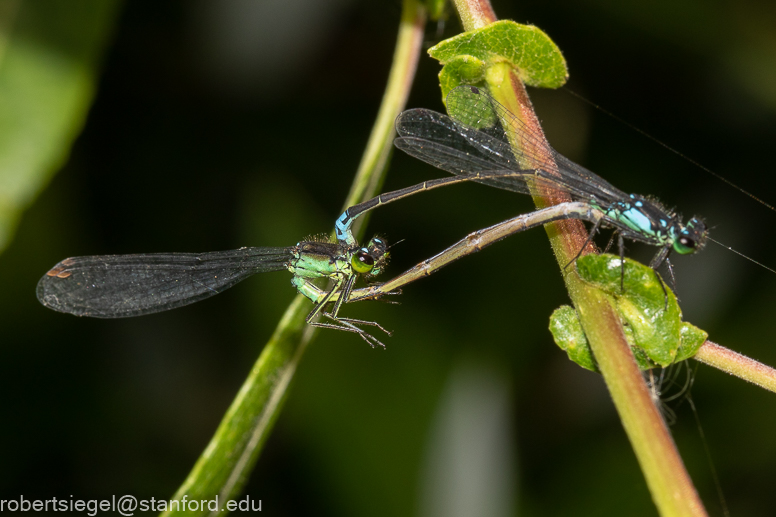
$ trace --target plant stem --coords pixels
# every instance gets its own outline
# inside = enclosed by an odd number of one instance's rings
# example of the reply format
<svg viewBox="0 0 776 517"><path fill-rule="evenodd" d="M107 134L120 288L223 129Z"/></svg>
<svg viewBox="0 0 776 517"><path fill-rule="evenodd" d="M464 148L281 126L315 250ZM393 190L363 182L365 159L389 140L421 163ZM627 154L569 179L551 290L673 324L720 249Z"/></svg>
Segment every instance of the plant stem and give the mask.
<svg viewBox="0 0 776 517"><path fill-rule="evenodd" d="M299 294L288 308L224 417L210 442L173 498L179 500L187 496L189 500L211 500L217 495L220 509L211 513L218 514L228 501L236 498L253 468L287 396L289 386L308 344L316 333L313 328L305 325L305 317L310 308L305 298ZM392 148L394 120L404 108L415 73L422 44L426 17L424 7L416 0L403 0L403 9L391 72L380 110L345 206L349 206L374 196L383 180ZM209 514L207 508L197 513L183 510L187 516ZM170 515L180 511L168 511L163 515Z"/></svg>
<svg viewBox="0 0 776 517"><path fill-rule="evenodd" d="M654 501L662 516L698 516L707 515L664 422L652 399L627 343L619 316L607 296L583 282L572 267L566 267L586 244L587 232L582 221L570 220L546 225L552 248L563 271L564 280L599 366L645 477ZM489 68L486 78L490 93L539 135L543 134L522 82L509 64L499 63ZM496 20L488 0L455 0L466 31L483 27ZM533 194L536 205L540 208L571 200L562 193L537 191ZM537 150L547 156L551 156L549 144L544 140L544 149ZM522 146L526 144L516 140L513 145ZM594 250L587 248L586 253Z"/></svg>
<svg viewBox="0 0 776 517"><path fill-rule="evenodd" d="M465 31L470 31L485 26L498 20L498 19L489 1L473 0L452 0L461 20Z"/></svg>
<svg viewBox="0 0 776 517"><path fill-rule="evenodd" d="M393 141L395 134L394 122L399 114L404 110L415 75L423 41L426 18L425 10L418 0L404 0L398 38L391 70L386 88L377 117L351 189L343 206L343 210L353 205L371 198L377 194L382 185L393 148ZM361 234L357 230L363 226L365 218L361 217L354 224L354 233Z"/></svg>
<svg viewBox="0 0 776 517"><path fill-rule="evenodd" d="M693 358L703 363L714 367L755 384L776 393L776 369L770 367L750 358L721 346L710 341L706 341L701 347Z"/></svg>

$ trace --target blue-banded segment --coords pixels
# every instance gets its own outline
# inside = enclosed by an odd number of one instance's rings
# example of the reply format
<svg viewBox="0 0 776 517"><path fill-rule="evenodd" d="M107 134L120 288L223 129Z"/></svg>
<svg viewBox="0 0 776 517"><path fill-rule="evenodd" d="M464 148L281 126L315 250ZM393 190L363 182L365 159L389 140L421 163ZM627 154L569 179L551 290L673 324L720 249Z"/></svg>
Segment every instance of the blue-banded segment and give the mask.
<svg viewBox="0 0 776 517"><path fill-rule="evenodd" d="M606 207L599 205L595 199L590 200L590 204L601 210L606 214L609 225L617 228L624 237L669 249L680 254L689 254L699 250L706 241L706 228L704 223L695 216L684 226L679 218L667 210L655 200L650 200L635 194L629 194L629 201L617 201Z"/></svg>

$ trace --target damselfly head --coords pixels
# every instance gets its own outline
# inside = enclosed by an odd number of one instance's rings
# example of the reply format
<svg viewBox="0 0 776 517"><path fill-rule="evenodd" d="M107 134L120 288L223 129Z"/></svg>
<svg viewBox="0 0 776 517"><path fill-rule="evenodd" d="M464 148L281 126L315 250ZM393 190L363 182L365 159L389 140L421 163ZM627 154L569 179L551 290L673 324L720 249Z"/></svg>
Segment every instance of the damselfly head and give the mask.
<svg viewBox="0 0 776 517"><path fill-rule="evenodd" d="M355 251L351 257L350 262L354 272L370 276L375 276L379 275L387 264L388 259L390 255L388 251L388 245L385 239L376 236L371 239L366 247L362 247Z"/></svg>
<svg viewBox="0 0 776 517"><path fill-rule="evenodd" d="M680 226L673 243L673 250L680 254L690 254L701 250L705 245L707 238L708 230L704 222L699 217L692 217L685 226Z"/></svg>

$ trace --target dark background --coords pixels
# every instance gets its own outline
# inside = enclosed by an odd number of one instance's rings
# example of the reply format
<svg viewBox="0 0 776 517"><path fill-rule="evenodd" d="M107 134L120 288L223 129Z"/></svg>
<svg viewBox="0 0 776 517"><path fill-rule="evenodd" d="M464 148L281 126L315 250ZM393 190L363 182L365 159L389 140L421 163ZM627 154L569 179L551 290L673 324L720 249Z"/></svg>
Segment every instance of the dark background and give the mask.
<svg viewBox="0 0 776 517"><path fill-rule="evenodd" d="M172 496L208 441L294 293L285 271L256 277L215 298L167 313L119 321L78 319L43 309L35 299L35 283L46 270L66 256L163 251L206 251L251 246L288 246L311 234L329 232L343 202L375 116L388 74L400 10L399 3L336 0L153 2L127 2L106 53L97 98L68 162L24 217L14 241L0 259L1 498L95 498L128 493L144 498ZM306 354L284 409L246 489L268 515L655 515L648 491L600 376L575 367L553 343L547 328L550 312L569 300L542 230L513 237L405 289L399 306L375 303L345 308L348 315L377 320L395 332L386 351L371 349L355 336L324 330ZM493 2L498 16L540 26L560 46L568 62L572 89L771 203L776 201L772 155L776 132L776 10L771 2L621 2L610 0L563 2ZM564 91L530 91L552 144L625 191L654 195L687 215L705 216L713 237L773 267L775 214ZM710 515L723 515L709 463L713 464L732 516L768 515L776 505L776 396L692 361L695 378L691 393L707 440L704 445L686 397L665 404L678 414L672 432ZM708 331L712 340L772 365L776 363L776 276L713 244L696 256L674 258L684 318ZM530 199L476 184L430 192L376 211L367 229L404 242L394 248L391 276L445 248L469 232L531 209ZM409 105L441 109L436 63L424 54ZM397 154L384 191L444 174ZM440 33L430 25L428 45L461 31L453 15ZM654 249L631 245L629 255L648 261Z"/></svg>

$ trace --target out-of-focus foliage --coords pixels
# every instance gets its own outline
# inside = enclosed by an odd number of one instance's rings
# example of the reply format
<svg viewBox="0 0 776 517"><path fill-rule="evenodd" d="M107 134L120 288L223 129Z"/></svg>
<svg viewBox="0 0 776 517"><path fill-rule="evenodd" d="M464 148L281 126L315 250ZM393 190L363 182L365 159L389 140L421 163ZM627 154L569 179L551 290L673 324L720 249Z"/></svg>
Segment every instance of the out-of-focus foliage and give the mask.
<svg viewBox="0 0 776 517"><path fill-rule="evenodd" d="M42 2L31 0L6 0L0 4L0 252L4 249L11 238L20 216L67 158L72 144L82 128L93 97L99 71L98 66L118 11L119 0L57 0Z"/></svg>
<svg viewBox="0 0 776 517"><path fill-rule="evenodd" d="M166 251L205 251L250 246L284 246L333 228L380 102L396 36L399 4L332 0L131 1L126 4L107 52L91 114L62 169L21 219L15 239L0 258L0 400L4 425L0 427L0 497L108 497L125 493L164 499L175 491L206 444L295 291L284 271L254 278L212 299L166 313L121 321L78 319L46 310L35 301L35 282L55 262L72 255ZM547 317L568 298L544 233L536 229L494 245L404 289L399 305L371 302L345 307L342 314L377 321L394 332L385 351L371 349L356 336L322 331L299 368L286 405L246 490L269 515L454 515L452 510L486 500L494 516L656 515L644 481L599 376L577 367L552 342ZM768 22L772 2L587 2L493 2L498 17L540 26L564 53L573 89L771 202L776 198L776 178L767 172L776 129L776 108L762 92L776 90L769 73L776 27ZM564 92L528 89L551 144L625 191L654 195L685 214L705 216L712 237L772 266L776 252L774 214ZM776 505L776 402L772 394L700 365L691 391L732 516L766 516ZM710 332L710 339L770 364L776 364L776 277L712 243L695 256L675 258L678 295L684 318ZM471 232L532 209L530 198L480 185L461 185L422 194L375 210L367 228L395 243L387 277L429 257ZM689 404L669 403L679 418L671 431L711 514L722 514ZM424 57L409 106L441 110L435 61ZM411 185L443 173L397 153L384 190ZM632 244L626 255L647 262L655 249ZM482 483L483 471L508 482ZM443 38L460 30L451 18ZM428 44L440 41L430 26Z"/></svg>

